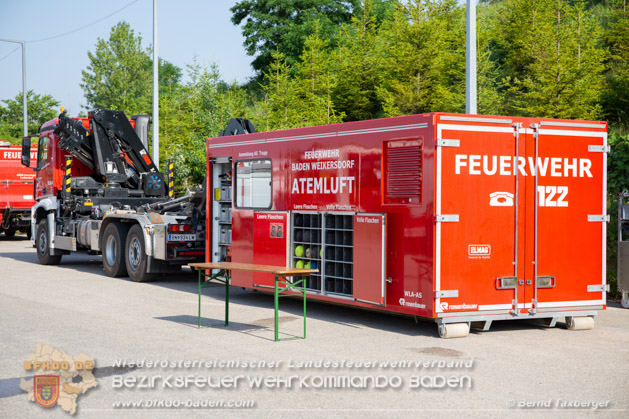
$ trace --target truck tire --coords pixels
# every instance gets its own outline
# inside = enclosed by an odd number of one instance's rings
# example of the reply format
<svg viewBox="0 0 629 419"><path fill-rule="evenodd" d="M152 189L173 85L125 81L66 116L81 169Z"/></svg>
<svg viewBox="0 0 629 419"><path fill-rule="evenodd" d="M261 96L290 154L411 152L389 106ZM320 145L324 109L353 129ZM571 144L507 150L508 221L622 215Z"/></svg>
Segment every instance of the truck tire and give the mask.
<svg viewBox="0 0 629 419"><path fill-rule="evenodd" d="M130 279L135 282L147 282L154 279L154 275L147 273L147 263L148 263L144 238L141 226L135 223L130 229L127 237L125 249L126 263L127 272Z"/></svg>
<svg viewBox="0 0 629 419"><path fill-rule="evenodd" d="M60 255L50 255L50 243L49 230L48 223L46 218L43 218L37 225L36 242L35 246L37 250L37 256L40 264L45 265L56 265L60 263L62 256Z"/></svg>
<svg viewBox="0 0 629 419"><path fill-rule="evenodd" d="M103 233L101 251L102 249L102 260L104 269L107 275L111 277L121 277L127 275L125 260L125 245L128 232L128 227L122 223L118 222L111 222L105 229Z"/></svg>
<svg viewBox="0 0 629 419"><path fill-rule="evenodd" d="M16 233L16 230L11 228L3 231L6 237L14 237Z"/></svg>

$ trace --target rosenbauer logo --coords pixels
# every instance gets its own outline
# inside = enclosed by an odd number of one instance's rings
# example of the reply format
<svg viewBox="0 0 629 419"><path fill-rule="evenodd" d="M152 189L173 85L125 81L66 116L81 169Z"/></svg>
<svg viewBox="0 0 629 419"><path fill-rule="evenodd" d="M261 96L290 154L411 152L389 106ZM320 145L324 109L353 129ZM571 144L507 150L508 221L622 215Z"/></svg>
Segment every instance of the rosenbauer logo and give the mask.
<svg viewBox="0 0 629 419"><path fill-rule="evenodd" d="M451 305L447 302L440 302L440 307L442 311L459 311L463 310L468 311L477 311L478 309L478 305L476 304L468 304L462 303L464 304Z"/></svg>
<svg viewBox="0 0 629 419"><path fill-rule="evenodd" d="M400 306L406 307L410 307L424 309L426 308L425 304L417 303L419 302L414 302L406 301L405 298L400 298L399 301Z"/></svg>

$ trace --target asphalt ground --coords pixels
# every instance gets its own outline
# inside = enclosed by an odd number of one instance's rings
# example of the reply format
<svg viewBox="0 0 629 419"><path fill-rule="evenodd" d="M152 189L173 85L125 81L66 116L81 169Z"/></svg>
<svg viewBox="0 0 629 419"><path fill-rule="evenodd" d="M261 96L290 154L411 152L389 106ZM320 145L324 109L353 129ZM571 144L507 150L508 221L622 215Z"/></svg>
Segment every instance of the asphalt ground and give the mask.
<svg viewBox="0 0 629 419"><path fill-rule="evenodd" d="M435 323L308 301L307 312L307 338L273 342L273 299L270 295L231 287L230 327L223 327L224 301L223 288L204 289L202 321L207 328L197 329L197 279L190 271L149 283L135 283L126 278L110 278L104 274L99 257L82 254L64 256L59 266L39 266L33 247L22 235L11 239L0 236L0 308L3 322L0 331L0 418L62 418L71 416L58 406L45 409L27 399L27 393L20 389L20 379L34 376L23 364L41 343L75 356L83 353L95 359L94 375L99 385L78 396L76 418L264 417L388 417L579 417L584 416L629 417L629 311L613 303L597 316L593 331L567 331L562 318L554 329L515 321L494 322L489 332L472 331L467 338L440 340ZM281 337L298 336L302 331L302 301L282 298L280 318Z"/></svg>

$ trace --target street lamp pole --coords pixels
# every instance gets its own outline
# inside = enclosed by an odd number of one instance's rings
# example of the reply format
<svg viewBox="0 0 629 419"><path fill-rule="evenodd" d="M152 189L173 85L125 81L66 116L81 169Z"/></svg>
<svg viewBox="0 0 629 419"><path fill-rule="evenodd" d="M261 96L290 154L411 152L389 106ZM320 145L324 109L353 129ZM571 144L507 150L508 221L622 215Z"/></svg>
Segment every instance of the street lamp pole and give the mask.
<svg viewBox="0 0 629 419"><path fill-rule="evenodd" d="M153 0L153 160L155 165L159 168L159 92L158 73L159 69L158 56L158 43L157 20L157 0Z"/></svg>
<svg viewBox="0 0 629 419"><path fill-rule="evenodd" d="M27 116L28 118L27 103L27 98L26 75L26 58L25 45L26 45L25 41L21 41L22 51L22 79L23 101L23 137L29 136L28 127L28 123Z"/></svg>
<svg viewBox="0 0 629 419"><path fill-rule="evenodd" d="M466 51L466 113L471 114L477 114L477 73L476 50L476 0L467 0Z"/></svg>
<svg viewBox="0 0 629 419"><path fill-rule="evenodd" d="M15 43L21 44L22 52L22 80L23 102L23 135L24 137L28 136L28 122L27 118L28 114L27 109L27 98L26 75L26 56L25 47L26 41L22 41L6 39L0 38L0 41Z"/></svg>

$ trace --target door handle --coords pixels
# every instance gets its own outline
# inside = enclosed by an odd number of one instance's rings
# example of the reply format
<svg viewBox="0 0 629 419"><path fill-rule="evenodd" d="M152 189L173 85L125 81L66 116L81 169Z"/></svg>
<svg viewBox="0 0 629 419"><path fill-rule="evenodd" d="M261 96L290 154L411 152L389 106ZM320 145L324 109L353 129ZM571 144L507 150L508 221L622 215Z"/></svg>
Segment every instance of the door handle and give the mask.
<svg viewBox="0 0 629 419"><path fill-rule="evenodd" d="M496 289L515 289L516 287L516 278L514 277L499 277L497 278L496 279L496 284L495 282Z"/></svg>

